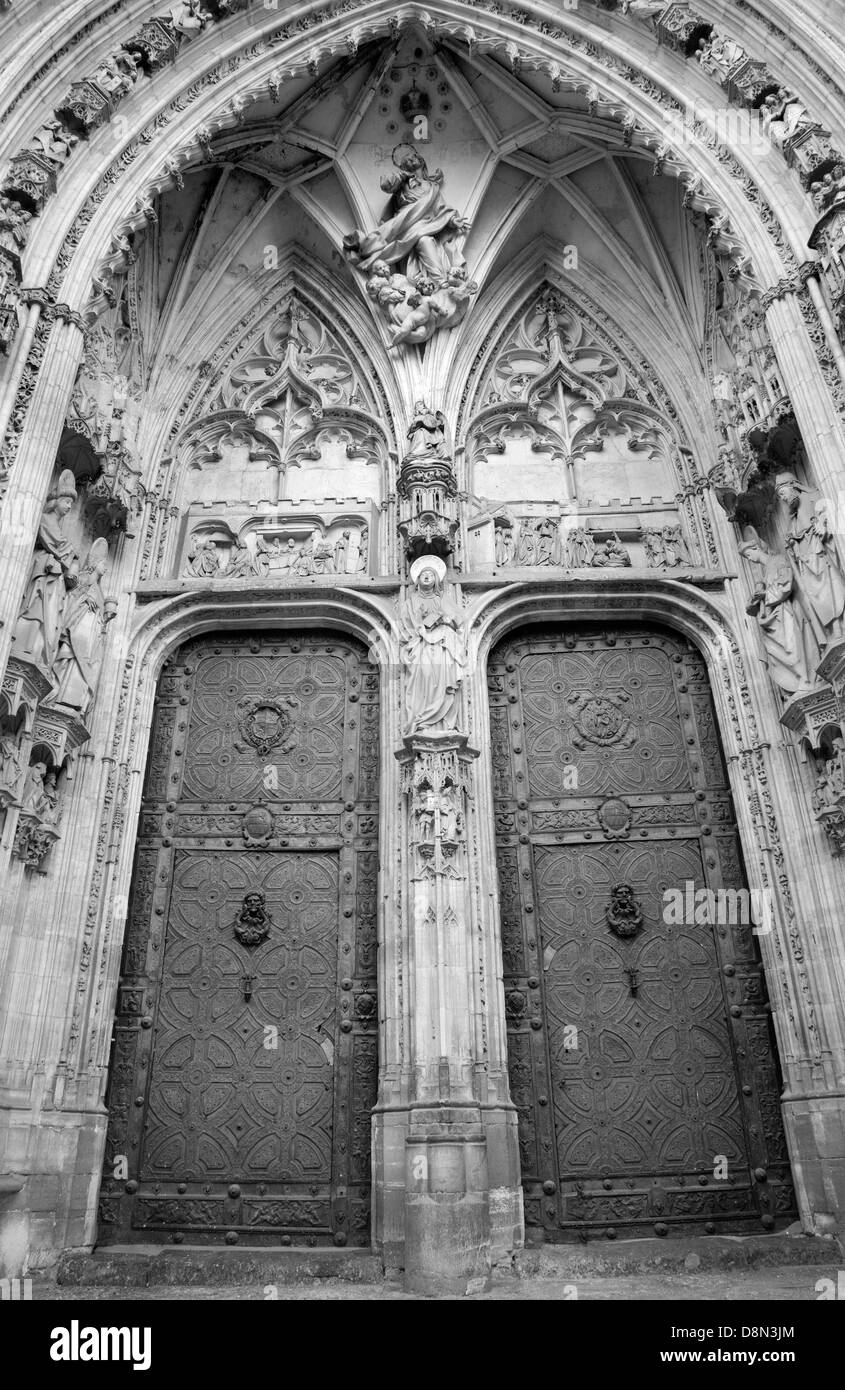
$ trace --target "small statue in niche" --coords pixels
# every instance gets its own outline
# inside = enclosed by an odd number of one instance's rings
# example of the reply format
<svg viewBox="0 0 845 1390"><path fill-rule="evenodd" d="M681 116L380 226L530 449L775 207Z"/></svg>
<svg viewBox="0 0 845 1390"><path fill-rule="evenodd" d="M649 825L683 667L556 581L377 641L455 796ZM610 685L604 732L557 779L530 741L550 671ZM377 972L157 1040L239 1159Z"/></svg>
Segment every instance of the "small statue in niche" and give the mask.
<svg viewBox="0 0 845 1390"><path fill-rule="evenodd" d="M462 832L462 813L457 802L457 790L453 788L446 788L440 795L439 799L440 821L440 832L442 840L453 843L458 841Z"/></svg>
<svg viewBox="0 0 845 1390"><path fill-rule="evenodd" d="M773 554L752 527L746 527L739 552L763 573L745 610L756 618L766 652L768 668L773 682L785 698L812 686L814 673L819 657L818 647L811 627L799 605L794 601L795 579L792 568L785 556Z"/></svg>
<svg viewBox="0 0 845 1390"><path fill-rule="evenodd" d="M220 556L216 543L211 537L193 537L189 551L185 569L185 577L213 578L220 574Z"/></svg>
<svg viewBox="0 0 845 1390"><path fill-rule="evenodd" d="M236 540L230 552L225 571L226 577L251 577L256 571L256 564L249 546L243 540Z"/></svg>
<svg viewBox="0 0 845 1390"><path fill-rule="evenodd" d="M67 130L62 122L57 118L51 118L41 127L33 138L33 144L42 158L55 168L61 167L79 141L79 137Z"/></svg>
<svg viewBox="0 0 845 1390"><path fill-rule="evenodd" d="M176 32L184 36L189 36L201 31L212 17L209 11L205 10L199 0L177 0L169 12L169 18Z"/></svg>
<svg viewBox="0 0 845 1390"><path fill-rule="evenodd" d="M630 567L631 563L630 554L622 544L616 532L601 545L596 550L591 564L595 567Z"/></svg>
<svg viewBox="0 0 845 1390"><path fill-rule="evenodd" d="M18 257L26 243L28 234L28 225L32 220L34 214L4 194L0 194L0 246Z"/></svg>
<svg viewBox="0 0 845 1390"><path fill-rule="evenodd" d="M537 528L537 565L560 565L560 549L558 527L557 523L549 517L540 522Z"/></svg>
<svg viewBox="0 0 845 1390"><path fill-rule="evenodd" d="M334 549L328 541L318 537L314 545L312 571L315 575L332 573L335 569L334 558Z"/></svg>
<svg viewBox="0 0 845 1390"><path fill-rule="evenodd" d="M768 94L760 108L760 118L764 129L777 147L782 148L787 141L802 130L808 129L813 123L809 114L798 98L782 86L776 94Z"/></svg>
<svg viewBox="0 0 845 1390"><path fill-rule="evenodd" d="M791 470L776 474L775 483L777 495L787 506L791 520L786 542L787 552L794 566L801 597L817 630L816 635L822 643L845 635L845 579L835 548L824 501L810 490L800 485Z"/></svg>
<svg viewBox="0 0 845 1390"><path fill-rule="evenodd" d="M303 544L290 567L291 573L301 577L308 577L314 573L315 535L312 533Z"/></svg>
<svg viewBox="0 0 845 1390"><path fill-rule="evenodd" d="M262 890L252 890L245 895L242 906L232 924L234 935L244 945L250 947L257 946L268 937L274 924L271 915L265 910L266 896Z"/></svg>
<svg viewBox="0 0 845 1390"><path fill-rule="evenodd" d="M24 812L34 815L39 815L43 804L44 788L44 780L47 770L47 764L40 760L31 764L28 768L21 796L21 807Z"/></svg>
<svg viewBox="0 0 845 1390"><path fill-rule="evenodd" d="M660 567L666 563L663 533L660 529L650 528L643 531L643 541L645 550L646 562L649 567Z"/></svg>
<svg viewBox="0 0 845 1390"><path fill-rule="evenodd" d="M407 733L435 729L457 731L460 720L461 689L467 664L465 634L466 620L463 610L443 594L446 566L438 556L424 555L415 560L410 570L411 590L400 606L398 616L401 641L401 656L406 675L405 703Z"/></svg>
<svg viewBox="0 0 845 1390"><path fill-rule="evenodd" d="M413 418L406 435L411 442L411 448L407 458L433 458L445 460L449 459L446 417L441 410L432 411L424 400L417 400L414 404Z"/></svg>
<svg viewBox="0 0 845 1390"><path fill-rule="evenodd" d="M662 534L664 558L663 563L669 568L691 563L691 559L686 542L679 524L665 524L662 529Z"/></svg>
<svg viewBox="0 0 845 1390"><path fill-rule="evenodd" d="M513 561L514 547L513 525L508 522L508 524L495 525L494 535L495 557L497 566L505 566Z"/></svg>
<svg viewBox="0 0 845 1390"><path fill-rule="evenodd" d="M77 710L83 718L93 702L105 650L107 627L116 615L116 601L105 599L102 590L102 579L105 573L108 555L107 541L102 538L94 542L79 577L79 582L68 602L64 616L64 626L54 667L56 688L51 697L52 703Z"/></svg>
<svg viewBox="0 0 845 1390"><path fill-rule="evenodd" d="M524 516L521 521L519 538L515 563L519 566L535 566L538 561L538 544L537 521Z"/></svg>
<svg viewBox="0 0 845 1390"><path fill-rule="evenodd" d="M357 572L364 572L368 569L369 555L369 529L365 526L360 533L358 545L358 549Z"/></svg>
<svg viewBox="0 0 845 1390"><path fill-rule="evenodd" d="M584 526L578 526L568 533L566 541L564 565L568 568L583 568L592 566L596 552L596 545L589 531Z"/></svg>
<svg viewBox="0 0 845 1390"><path fill-rule="evenodd" d="M293 538L288 538L285 546L281 546L279 539L276 540L271 553L274 571L280 574L293 573L298 555L297 545Z"/></svg>
<svg viewBox="0 0 845 1390"><path fill-rule="evenodd" d="M56 491L47 502L38 529L34 559L22 612L17 622L13 639L15 656L50 669L56 657L69 592L77 585L79 561L71 542L63 535L64 521L77 497L74 477L70 469L61 473Z"/></svg>
<svg viewBox="0 0 845 1390"><path fill-rule="evenodd" d="M21 744L21 734L7 731L0 734L0 809L15 801L24 772L24 765Z"/></svg>
<svg viewBox="0 0 845 1390"><path fill-rule="evenodd" d="M347 561L350 538L351 534L350 530L343 530L340 536L335 543L334 548L334 568L336 573L346 573L347 569Z"/></svg>

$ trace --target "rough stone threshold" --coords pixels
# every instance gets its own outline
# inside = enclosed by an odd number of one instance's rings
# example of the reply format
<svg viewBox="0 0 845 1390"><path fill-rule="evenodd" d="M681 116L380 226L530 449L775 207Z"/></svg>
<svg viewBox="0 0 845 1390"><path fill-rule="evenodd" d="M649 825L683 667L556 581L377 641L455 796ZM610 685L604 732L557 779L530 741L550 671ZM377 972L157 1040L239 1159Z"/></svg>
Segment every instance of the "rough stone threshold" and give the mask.
<svg viewBox="0 0 845 1390"><path fill-rule="evenodd" d="M114 1245L86 1253L66 1252L61 1256L56 1271L56 1282L60 1285L134 1288L161 1285L175 1287L298 1284L321 1279L344 1283L373 1284L383 1281L382 1261L367 1250L310 1249L262 1247L242 1248L195 1246Z"/></svg>
<svg viewBox="0 0 845 1390"><path fill-rule="evenodd" d="M56 1281L59 1286L129 1288L163 1287L194 1288L307 1284L320 1279L344 1284L375 1285L385 1282L380 1258L367 1251L324 1249L215 1247L115 1245L90 1253L63 1253L56 1270ZM667 1273L691 1273L718 1270L739 1272L797 1265L835 1265L841 1258L835 1240L780 1233L757 1236L693 1237L671 1241L652 1239L532 1247L517 1254L511 1263L497 1267L493 1276L496 1283L514 1278L558 1281Z"/></svg>
<svg viewBox="0 0 845 1390"><path fill-rule="evenodd" d="M734 1236L701 1236L673 1239L644 1238L621 1241L595 1241L585 1245L561 1244L528 1247L514 1257L513 1268L518 1277L556 1280L678 1271L686 1273L711 1270L748 1270L791 1265L819 1265L835 1263L839 1257L838 1243L832 1239L780 1232L766 1235Z"/></svg>

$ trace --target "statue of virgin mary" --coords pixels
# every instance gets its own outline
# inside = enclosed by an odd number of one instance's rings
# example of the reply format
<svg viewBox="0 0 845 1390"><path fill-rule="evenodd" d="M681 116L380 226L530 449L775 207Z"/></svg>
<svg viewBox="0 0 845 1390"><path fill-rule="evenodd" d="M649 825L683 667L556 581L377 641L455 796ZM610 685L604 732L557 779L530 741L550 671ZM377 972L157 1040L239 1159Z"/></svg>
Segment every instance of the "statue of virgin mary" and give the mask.
<svg viewBox="0 0 845 1390"><path fill-rule="evenodd" d="M426 554L415 561L410 570L411 590L400 606L399 621L402 660L406 677L405 691L406 733L429 731L457 731L460 723L461 689L467 664L465 634L466 619L462 609L444 595L445 563L438 557Z"/></svg>

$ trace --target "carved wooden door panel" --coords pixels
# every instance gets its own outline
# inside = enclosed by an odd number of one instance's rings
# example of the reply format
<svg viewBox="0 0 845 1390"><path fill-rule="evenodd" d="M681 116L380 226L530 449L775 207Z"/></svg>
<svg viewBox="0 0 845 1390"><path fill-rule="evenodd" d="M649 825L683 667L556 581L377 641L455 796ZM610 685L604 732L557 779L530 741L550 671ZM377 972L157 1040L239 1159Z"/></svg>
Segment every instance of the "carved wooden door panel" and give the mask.
<svg viewBox="0 0 845 1390"><path fill-rule="evenodd" d="M682 637L660 630L583 628L533 631L500 644L490 661L489 684L511 1093L518 1112L526 1224L554 1239L768 1228L795 1215L779 1099L779 1079L750 902L728 897L721 906L693 896L700 889L742 889L745 885L730 794L703 659ZM667 889L683 893L683 908L667 910Z"/></svg>
<svg viewBox="0 0 845 1390"><path fill-rule="evenodd" d="M192 641L167 665L160 682L145 786L120 988L109 1092L109 1133L100 1207L99 1242L139 1241L369 1244L370 1116L376 1097L376 924L378 725L378 677L362 648L347 638L309 635L212 636Z"/></svg>

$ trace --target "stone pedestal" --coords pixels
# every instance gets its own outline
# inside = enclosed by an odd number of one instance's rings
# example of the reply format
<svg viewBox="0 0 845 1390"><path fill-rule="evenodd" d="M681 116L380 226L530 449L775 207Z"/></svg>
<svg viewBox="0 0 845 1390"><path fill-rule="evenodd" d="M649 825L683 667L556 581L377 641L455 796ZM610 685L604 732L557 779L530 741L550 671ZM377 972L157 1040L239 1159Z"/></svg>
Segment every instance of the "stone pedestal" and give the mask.
<svg viewBox="0 0 845 1390"><path fill-rule="evenodd" d="M414 1293L431 1295L444 1294L460 1296L486 1288L490 1272L490 1219L487 1144L478 1107L445 1105L412 1107L406 1145L405 1204L405 1288Z"/></svg>

